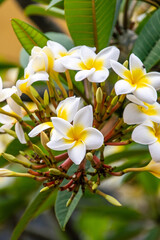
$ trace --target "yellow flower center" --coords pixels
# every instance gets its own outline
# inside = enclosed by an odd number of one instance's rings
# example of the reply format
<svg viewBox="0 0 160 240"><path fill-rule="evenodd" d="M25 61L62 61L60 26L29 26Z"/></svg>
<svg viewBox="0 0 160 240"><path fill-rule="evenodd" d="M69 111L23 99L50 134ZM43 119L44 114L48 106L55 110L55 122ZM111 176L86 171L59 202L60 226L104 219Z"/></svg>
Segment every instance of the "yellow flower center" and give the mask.
<svg viewBox="0 0 160 240"><path fill-rule="evenodd" d="M64 108L63 110L63 106L61 106L58 111L57 116L57 117L61 118L65 120L68 120L67 110Z"/></svg>
<svg viewBox="0 0 160 240"><path fill-rule="evenodd" d="M93 68L95 68L96 71L101 70L103 69L104 61L102 59L100 60L101 59L95 60L91 58L90 58L86 61L85 65L82 61L79 63L79 67L80 66L82 70L89 70Z"/></svg>
<svg viewBox="0 0 160 240"><path fill-rule="evenodd" d="M27 83L29 82L24 82L26 83L23 83L19 85L19 90L20 88L21 92L27 94L27 95L30 94L30 86L27 86Z"/></svg>
<svg viewBox="0 0 160 240"><path fill-rule="evenodd" d="M148 107L146 108L142 106L139 106L139 109L144 113L151 116L152 115L156 115L157 113L157 111L154 106L150 104L144 103L145 107L146 106Z"/></svg>
<svg viewBox="0 0 160 240"><path fill-rule="evenodd" d="M128 70L125 70L123 74L124 74L126 78L125 80L127 81L134 86L137 85L138 88L144 87L144 84L148 84L150 83L149 79L146 78L143 71L141 70L143 69L137 68L136 68L132 70L132 72Z"/></svg>
<svg viewBox="0 0 160 240"><path fill-rule="evenodd" d="M70 129L67 134L67 137L71 138L73 142L74 141L85 141L87 135L85 131L82 130L84 130L84 126L80 124L75 125L74 127L70 128Z"/></svg>

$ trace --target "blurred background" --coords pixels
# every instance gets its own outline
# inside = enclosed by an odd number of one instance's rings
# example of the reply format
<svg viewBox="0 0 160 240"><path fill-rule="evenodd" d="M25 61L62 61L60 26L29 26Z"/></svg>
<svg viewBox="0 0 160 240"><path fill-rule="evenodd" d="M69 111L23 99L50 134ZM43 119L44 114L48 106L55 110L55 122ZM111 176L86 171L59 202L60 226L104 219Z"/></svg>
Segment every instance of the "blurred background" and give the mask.
<svg viewBox="0 0 160 240"><path fill-rule="evenodd" d="M110 205L103 199L99 196L86 192L68 223L65 232L61 230L56 219L54 211L54 207L57 191L53 194L45 206L38 210L35 217L29 224L20 238L22 240L115 240L160 240L160 180L149 173L132 174L132 173L122 177L109 177L101 183L100 190L115 197L122 203L123 207L114 207ZM44 16L35 16L27 17L24 13L24 8L33 1L21 0L23 1L9 0L0 0L0 29L1 33L0 42L0 73L3 78L5 86L12 86L18 77L20 65L20 53L22 48L12 28L10 20L13 18L17 18L26 22L40 29L44 32L54 31L55 32L62 32L69 35L65 20L52 17L48 17L46 21ZM28 204L35 195L35 192L41 188L40 184L28 179L20 179L0 178L0 240L9 240L15 226L22 215ZM150 1L151 3L146 3L146 1L125 1L120 1L121 7L117 29L120 31L120 34L117 38L117 30L114 33L111 42L116 44L121 50L121 58L126 59L137 37L136 29L139 23L145 18L149 17L151 12L155 10L155 5L151 2L159 2L157 1ZM150 161L150 157L147 148L132 143L129 147L106 147L106 162L116 167L120 170L125 167L142 166ZM0 152L2 152L7 148L16 155L21 146L18 141L5 134L0 134ZM123 18L125 10L126 7L130 15L127 29ZM14 148L9 144L14 141ZM16 171L21 170L17 165ZM50 1L41 1L49 4ZM4 165L0 162L0 168ZM14 169L15 165L10 167Z"/></svg>

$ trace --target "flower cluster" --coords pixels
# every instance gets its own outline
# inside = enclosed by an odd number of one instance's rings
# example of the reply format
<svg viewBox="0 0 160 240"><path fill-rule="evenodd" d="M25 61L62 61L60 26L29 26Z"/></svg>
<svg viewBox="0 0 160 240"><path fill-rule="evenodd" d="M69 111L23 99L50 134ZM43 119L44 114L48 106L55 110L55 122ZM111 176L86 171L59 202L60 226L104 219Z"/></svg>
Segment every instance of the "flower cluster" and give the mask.
<svg viewBox="0 0 160 240"><path fill-rule="evenodd" d="M157 176L153 168L160 159L160 106L157 100L157 91L160 87L160 73L154 72L147 73L143 64L137 56L131 54L129 60L129 70L126 61L122 66L118 61L120 51L114 46L108 47L97 53L95 48L84 46L74 47L68 51L61 44L49 40L46 47L41 48L36 46L32 49L28 64L24 71L24 78L17 81L15 86L11 88L3 89L2 82L0 78L0 103L6 100L7 104L0 109L0 131L5 132L19 139L22 144L26 144L31 150L31 154L20 151L20 154L27 159L27 162L12 155L7 153L2 154L4 158L11 162L19 163L28 169L28 173L16 173L7 169L0 169L0 176L20 176L29 177L43 182L44 187L42 191L57 187L62 191L67 189L73 192L70 201L71 202L81 186L83 192L87 186L92 191L104 196L97 188L100 183L101 176L113 175L120 176L131 170L126 170L116 173L113 167L104 163L104 147L108 145L126 145L134 141L143 144L149 145L149 150L153 159L151 164L152 170L150 171L150 167L142 168ZM110 94L105 86L106 80L109 76L109 69L112 68L119 77ZM38 81L45 81L47 86L43 97L39 94L32 84ZM123 114L123 118L117 117L116 112L123 104L125 97L131 102L125 108ZM23 94L25 94L32 100L32 104L27 104L22 101ZM73 175L69 175L69 170L73 163L78 166ZM116 205L121 205L118 201L111 197L105 196L107 200ZM83 91L78 90L78 82L84 80ZM85 163L89 160L92 171L88 171ZM41 135L36 144L34 144L32 138ZM89 179L88 175L97 177L96 182ZM60 185L64 179L69 180L65 186ZM75 82L71 74L72 70L75 74ZM127 134L132 132L131 140ZM31 121L25 121L27 116ZM134 125L133 128L127 125ZM135 127L135 123L140 125Z"/></svg>

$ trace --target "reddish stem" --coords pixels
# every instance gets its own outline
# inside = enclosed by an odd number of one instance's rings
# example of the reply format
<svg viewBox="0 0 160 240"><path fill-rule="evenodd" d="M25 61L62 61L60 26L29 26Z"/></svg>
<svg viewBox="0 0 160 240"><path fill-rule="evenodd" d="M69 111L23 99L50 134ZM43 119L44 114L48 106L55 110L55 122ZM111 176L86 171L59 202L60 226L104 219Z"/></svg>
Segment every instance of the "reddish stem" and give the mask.
<svg viewBox="0 0 160 240"><path fill-rule="evenodd" d="M67 184L61 187L60 186L60 191L63 191L70 187L73 183L73 180L70 180Z"/></svg>
<svg viewBox="0 0 160 240"><path fill-rule="evenodd" d="M64 160L68 157L68 153L67 152L62 154L61 154L57 156L55 156L55 160L58 162Z"/></svg>
<svg viewBox="0 0 160 240"><path fill-rule="evenodd" d="M61 169L66 172L67 172L70 167L71 167L73 163L71 159L69 158L68 158L63 162L65 163L62 163L59 167L60 171Z"/></svg>
<svg viewBox="0 0 160 240"><path fill-rule="evenodd" d="M41 165L32 165L32 169L38 169L36 170L40 169L45 168L48 166L45 164Z"/></svg>
<svg viewBox="0 0 160 240"><path fill-rule="evenodd" d="M41 176L41 173L39 173L30 169L29 168L28 173L29 173L35 176Z"/></svg>
<svg viewBox="0 0 160 240"><path fill-rule="evenodd" d="M110 145L117 146L126 145L130 143L130 141L126 140L128 141L118 142L106 142L105 145Z"/></svg>

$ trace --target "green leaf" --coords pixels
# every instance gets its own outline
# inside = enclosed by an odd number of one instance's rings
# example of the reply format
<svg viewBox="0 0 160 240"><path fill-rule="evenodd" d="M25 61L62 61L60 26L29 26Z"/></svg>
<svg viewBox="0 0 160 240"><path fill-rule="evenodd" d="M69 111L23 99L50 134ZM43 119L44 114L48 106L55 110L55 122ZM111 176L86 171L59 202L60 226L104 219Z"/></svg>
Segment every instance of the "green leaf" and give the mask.
<svg viewBox="0 0 160 240"><path fill-rule="evenodd" d="M18 67L16 64L8 62L0 62L0 70L11 69L9 68L14 68Z"/></svg>
<svg viewBox="0 0 160 240"><path fill-rule="evenodd" d="M72 42L71 38L66 35L67 34L52 32L48 32L44 34L50 39L50 40L55 41L61 44L68 50L69 50L74 47L73 40Z"/></svg>
<svg viewBox="0 0 160 240"><path fill-rule="evenodd" d="M148 22L146 23L139 36L135 43L133 50L133 53L139 57L141 59L145 66L148 71L160 61L160 9L158 9L150 18Z"/></svg>
<svg viewBox="0 0 160 240"><path fill-rule="evenodd" d="M26 7L25 12L25 14L30 16L31 15L36 15L51 16L59 18L64 19L64 10L54 7L53 7L49 9L47 9L43 7L36 5L28 5L30 6Z"/></svg>
<svg viewBox="0 0 160 240"><path fill-rule="evenodd" d="M12 19L12 26L17 36L17 37L25 50L30 54L31 54L31 51L34 46L44 47L49 39L42 33L37 29L26 23L18 19Z"/></svg>
<svg viewBox="0 0 160 240"><path fill-rule="evenodd" d="M59 191L57 197L55 205L55 210L56 216L60 225L60 228L61 226L62 230L65 230L65 227L69 219L77 205L79 201L82 196L82 190L80 189L74 198L72 202L69 207L66 207L66 204L69 199L70 198L72 193L71 192L63 191ZM77 166L75 165L73 165L70 169L68 173L70 175L74 174L75 171L76 173ZM66 184L69 181L65 180L64 180L62 184L62 186Z"/></svg>
<svg viewBox="0 0 160 240"><path fill-rule="evenodd" d="M62 1L63 0L51 0L51 1L47 8L48 9L52 7L56 4Z"/></svg>
<svg viewBox="0 0 160 240"><path fill-rule="evenodd" d="M38 194L33 200L24 213L19 222L14 230L13 234L12 235L11 240L15 240L19 239L19 238L26 226L29 222L29 221L35 217L40 208L43 208L43 204L44 206L47 200L48 202L48 198L49 198L53 195L54 195L53 189L51 189L49 190L44 192L38 193Z"/></svg>
<svg viewBox="0 0 160 240"><path fill-rule="evenodd" d="M91 47L95 46L98 52L99 51L107 46L109 42L111 35L114 19L116 8L116 0L79 0L64 0L65 15L66 21L71 35L76 45L82 45L84 44Z"/></svg>

